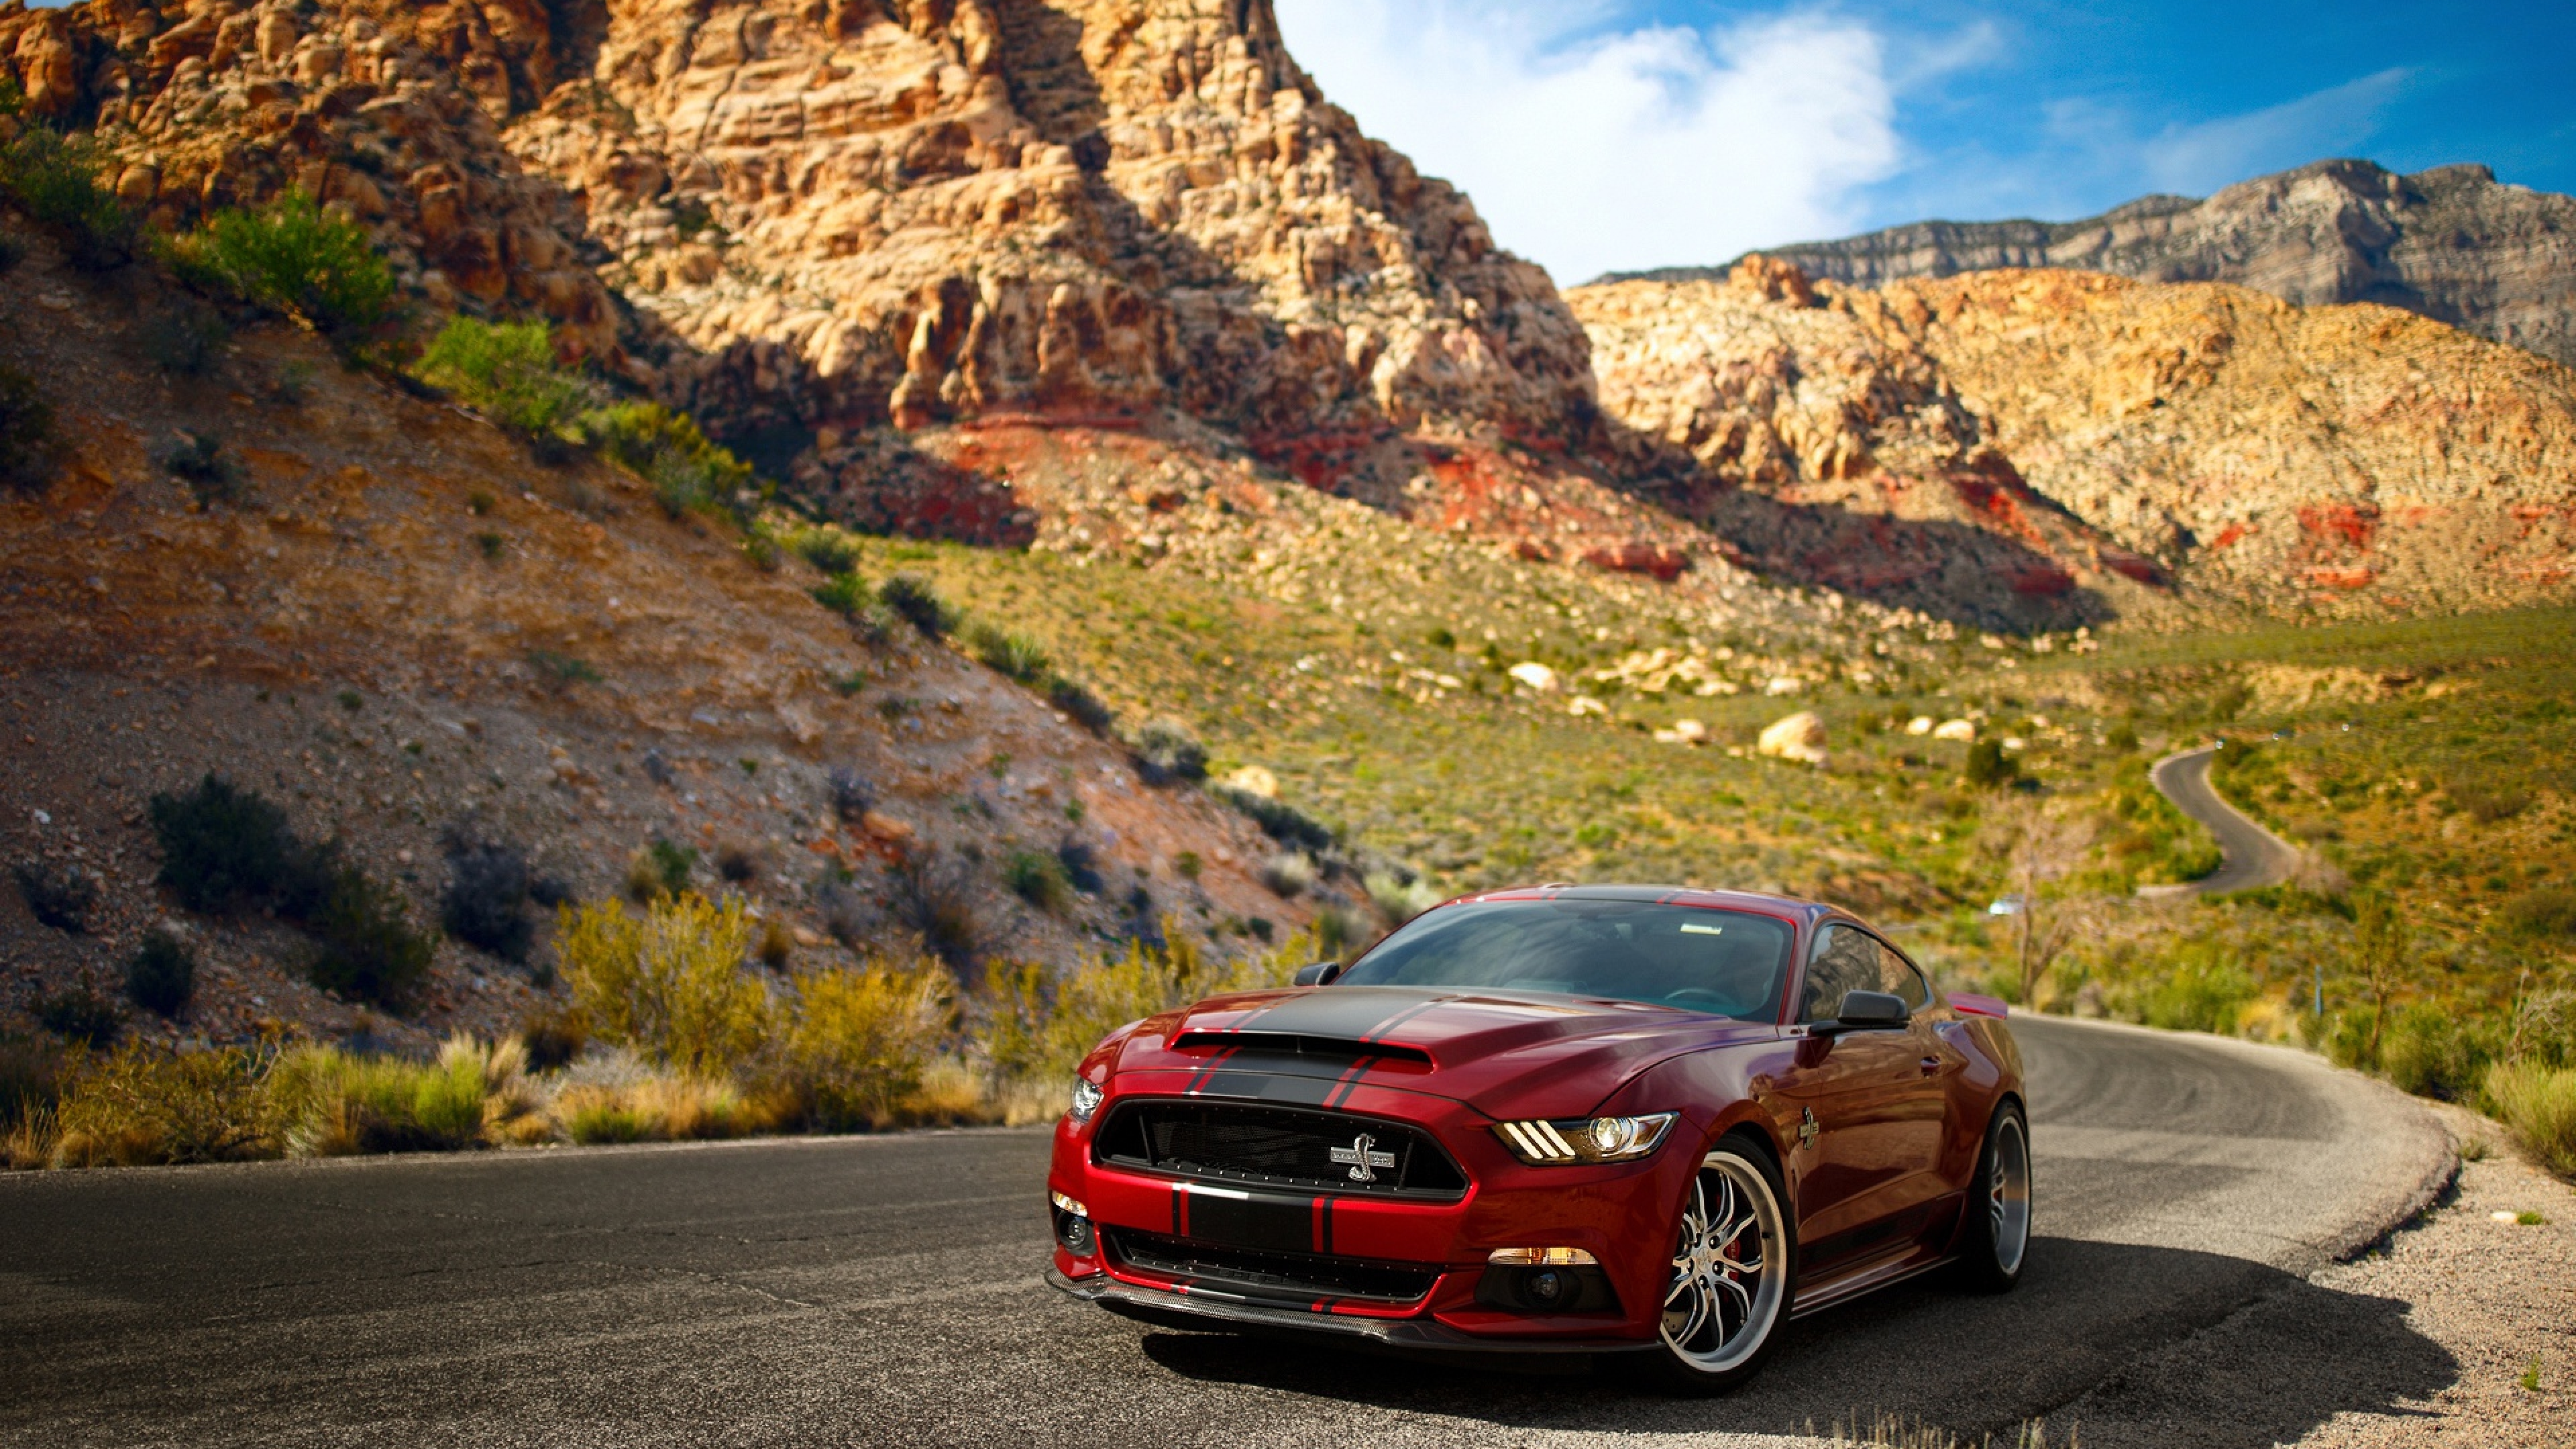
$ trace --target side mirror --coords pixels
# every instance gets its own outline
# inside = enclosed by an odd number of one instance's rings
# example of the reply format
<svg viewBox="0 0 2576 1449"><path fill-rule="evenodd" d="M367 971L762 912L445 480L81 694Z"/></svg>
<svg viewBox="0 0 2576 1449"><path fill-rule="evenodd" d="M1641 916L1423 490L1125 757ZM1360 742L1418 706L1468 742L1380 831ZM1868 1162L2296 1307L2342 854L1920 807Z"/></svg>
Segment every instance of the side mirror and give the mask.
<svg viewBox="0 0 2576 1449"><path fill-rule="evenodd" d="M1908 1024L1910 1014L1902 998L1891 993L1852 991L1844 996L1838 1016L1831 1025L1842 1031L1901 1028Z"/></svg>
<svg viewBox="0 0 2576 1449"><path fill-rule="evenodd" d="M1300 987L1320 986L1330 984L1343 970L1341 962L1328 960L1312 964L1299 969L1293 976L1293 984Z"/></svg>

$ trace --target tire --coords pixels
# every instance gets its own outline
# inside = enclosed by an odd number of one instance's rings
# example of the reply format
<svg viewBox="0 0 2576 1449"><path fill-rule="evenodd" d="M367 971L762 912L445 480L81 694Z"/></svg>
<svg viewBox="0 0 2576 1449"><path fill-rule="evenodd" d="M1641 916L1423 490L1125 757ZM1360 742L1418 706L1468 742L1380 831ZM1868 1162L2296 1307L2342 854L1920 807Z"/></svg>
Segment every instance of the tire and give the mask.
<svg viewBox="0 0 2576 1449"><path fill-rule="evenodd" d="M1731 1135L1718 1141L1706 1154L1676 1217L1665 1313L1656 1349L1623 1355L1613 1362L1654 1389L1683 1394L1720 1394L1752 1378L1787 1335L1795 1257L1794 1219L1786 1212L1779 1173L1768 1152L1743 1137Z"/></svg>
<svg viewBox="0 0 2576 1449"><path fill-rule="evenodd" d="M2016 1286L2027 1258L2032 1219L2031 1166L2026 1118L2021 1105L2008 1099L1997 1107L1987 1129L1965 1209L1966 1219L1961 1228L1961 1278L1972 1291L2001 1294Z"/></svg>

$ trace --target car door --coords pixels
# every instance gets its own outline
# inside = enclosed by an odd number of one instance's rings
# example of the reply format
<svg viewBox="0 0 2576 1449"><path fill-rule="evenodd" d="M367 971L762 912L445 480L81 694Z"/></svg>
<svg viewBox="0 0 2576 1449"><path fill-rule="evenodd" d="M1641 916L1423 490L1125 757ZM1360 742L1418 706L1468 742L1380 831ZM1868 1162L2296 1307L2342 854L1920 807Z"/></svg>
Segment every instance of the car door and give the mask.
<svg viewBox="0 0 2576 1449"><path fill-rule="evenodd" d="M1888 1106L1884 1130L1890 1154L1903 1163L1899 1175L1890 1181L1884 1208L1892 1214L1907 1215L1936 1204L1953 1190L1949 1175L1944 1170L1945 1156L1957 1125L1953 1122L1955 1085L1967 1062L1964 1054L1940 1034L1934 994L1926 977L1900 952L1874 937L1882 991L1901 997L1909 1010L1908 1049L1913 1057L1913 1078Z"/></svg>
<svg viewBox="0 0 2576 1449"><path fill-rule="evenodd" d="M1801 1276L1864 1261L1901 1242L1905 1224L1890 1219L1906 1207L1905 1183L1919 1171L1921 1121L1927 1090L1920 1043L1911 1026L1808 1034L1797 1046L1791 1066L1773 1085L1799 1134L1789 1167L1799 1218ZM1832 922L1820 929L1806 965L1797 1020L1808 1027L1834 1020L1847 992L1887 988L1881 943L1850 923ZM1932 1132L1939 1133L1937 1100Z"/></svg>

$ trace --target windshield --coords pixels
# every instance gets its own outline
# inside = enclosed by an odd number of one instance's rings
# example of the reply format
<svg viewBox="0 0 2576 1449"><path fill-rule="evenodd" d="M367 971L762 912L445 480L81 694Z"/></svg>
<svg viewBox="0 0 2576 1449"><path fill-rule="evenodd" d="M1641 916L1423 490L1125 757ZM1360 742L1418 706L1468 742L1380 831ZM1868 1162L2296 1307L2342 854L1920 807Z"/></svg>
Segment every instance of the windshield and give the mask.
<svg viewBox="0 0 2576 1449"><path fill-rule="evenodd" d="M1746 1019L1775 1020L1794 933L1788 922L1743 912L1644 902L1562 898L1543 901L1467 902L1431 910L1392 934L1337 978L1348 984L1474 987L1647 1002Z"/></svg>

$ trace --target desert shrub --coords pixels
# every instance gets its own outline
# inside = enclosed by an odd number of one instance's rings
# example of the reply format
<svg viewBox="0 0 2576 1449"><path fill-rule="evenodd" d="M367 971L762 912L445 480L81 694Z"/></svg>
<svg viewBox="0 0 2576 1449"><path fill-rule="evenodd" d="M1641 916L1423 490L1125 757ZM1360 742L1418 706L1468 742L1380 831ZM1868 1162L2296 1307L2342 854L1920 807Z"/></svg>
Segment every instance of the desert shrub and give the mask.
<svg viewBox="0 0 2576 1449"><path fill-rule="evenodd" d="M60 451L52 410L28 374L12 367L0 366L0 489L25 494L41 489L51 476Z"/></svg>
<svg viewBox="0 0 2576 1449"><path fill-rule="evenodd" d="M2461 1101L2474 1092L2495 1052L2486 1035L2451 1011L2430 1002L2413 1004L2393 1014L2384 1032L2381 1047L2381 1066L2393 1084L2411 1094Z"/></svg>
<svg viewBox="0 0 2576 1449"><path fill-rule="evenodd" d="M2530 1061L2500 1063L2487 1073L2483 1092L2494 1114L2510 1126L2533 1157L2557 1173L2576 1175L2576 1069L2554 1068Z"/></svg>
<svg viewBox="0 0 2576 1449"><path fill-rule="evenodd" d="M1983 789L1997 788L2012 783L2019 775L2019 764L2005 752L1999 740L1982 737L1970 744L1964 767L1964 778L1970 786Z"/></svg>
<svg viewBox="0 0 2576 1449"><path fill-rule="evenodd" d="M1004 863L1003 876L1006 885L1030 904L1049 913L1061 912L1072 900L1072 887L1063 863L1053 854L1020 850L1012 852Z"/></svg>
<svg viewBox="0 0 2576 1449"><path fill-rule="evenodd" d="M657 836L648 845L641 847L629 858L625 883L628 895L641 903L687 890L698 855L696 849L679 845Z"/></svg>
<svg viewBox="0 0 2576 1449"><path fill-rule="evenodd" d="M649 484L667 515L676 518L691 512L723 512L747 508L757 497L753 470L731 452L708 439L691 416L652 403L628 402L587 414L581 419L580 434L601 452Z"/></svg>
<svg viewBox="0 0 2576 1449"><path fill-rule="evenodd" d="M449 875L441 897L441 924L447 935L513 963L525 962L535 931L527 908L531 898L531 874L523 853L507 843L483 842L460 836L450 839L445 855Z"/></svg>
<svg viewBox="0 0 2576 1449"><path fill-rule="evenodd" d="M38 1109L50 1111L60 1092L63 1063L62 1053L49 1043L12 1033L0 1035L0 1126L13 1126Z"/></svg>
<svg viewBox="0 0 2576 1449"><path fill-rule="evenodd" d="M854 572L859 559L858 549L850 539L835 530L816 528L799 531L791 536L791 547L802 558L825 575L846 575Z"/></svg>
<svg viewBox="0 0 2576 1449"><path fill-rule="evenodd" d="M1139 772L1151 783L1163 783L1175 780L1196 781L1206 778L1207 753L1203 745L1183 726L1172 720L1159 720L1148 724L1139 733L1133 750Z"/></svg>
<svg viewBox="0 0 2576 1449"><path fill-rule="evenodd" d="M774 1107L750 1099L738 1085L724 1079L663 1075L636 1075L613 1082L572 1081L557 1093L552 1110L566 1137L579 1144L725 1139L771 1130L780 1124Z"/></svg>
<svg viewBox="0 0 2576 1449"><path fill-rule="evenodd" d="M983 923L975 902L973 885L964 863L933 850L923 849L910 852L889 870L888 912L899 925L916 933L927 948L961 971L972 964L982 945Z"/></svg>
<svg viewBox="0 0 2576 1449"><path fill-rule="evenodd" d="M231 333L220 315L205 306L184 304L163 309L146 324L141 343L145 354L162 372L181 377L201 377L211 372L220 360Z"/></svg>
<svg viewBox="0 0 2576 1449"><path fill-rule="evenodd" d="M2576 991L2558 990L2532 993L2517 1002L2510 1020L2504 1055L2513 1059L2536 1062L2551 1067L2576 1067Z"/></svg>
<svg viewBox="0 0 2576 1449"><path fill-rule="evenodd" d="M226 208L209 217L198 230L172 244L173 269L196 285L216 287L256 306L294 318L319 333L347 346L392 316L398 288L386 261L375 252L363 227L320 205L301 189L292 189L258 209Z"/></svg>
<svg viewBox="0 0 2576 1449"><path fill-rule="evenodd" d="M874 786L865 777L846 767L834 766L827 773L827 787L835 815L846 821L858 821L872 808L875 798Z"/></svg>
<svg viewBox="0 0 2576 1449"><path fill-rule="evenodd" d="M577 1010L550 1009L532 1016L522 1024L518 1036L523 1048L528 1071L551 1072L567 1067L581 1056L588 1043L588 1031Z"/></svg>
<svg viewBox="0 0 2576 1449"><path fill-rule="evenodd" d="M24 248L22 243L14 236L6 232L0 232L0 274L4 274L14 268L24 257Z"/></svg>
<svg viewBox="0 0 2576 1449"><path fill-rule="evenodd" d="M976 658L1003 675L1021 683L1036 684L1047 674L1049 659L1040 644L1024 635L1007 631L979 621L967 632L970 649Z"/></svg>
<svg viewBox="0 0 2576 1449"><path fill-rule="evenodd" d="M942 637L956 625L956 615L941 598L929 580L917 574L901 573L888 578L879 590L880 601L925 635L934 638Z"/></svg>
<svg viewBox="0 0 2576 1449"><path fill-rule="evenodd" d="M505 1043L496 1053L462 1037L451 1040L434 1063L355 1055L325 1046L302 1047L282 1055L269 1072L271 1107L286 1150L294 1155L327 1156L406 1151L455 1151L485 1143L487 1100L514 1081L525 1058L516 1042Z"/></svg>
<svg viewBox="0 0 2576 1449"><path fill-rule="evenodd" d="M952 1005L949 977L932 961L903 964L874 959L862 967L814 973L803 981L797 1019L785 1042L784 1083L805 1122L824 1129L881 1128L893 1122L907 1099L915 1095L950 1023Z"/></svg>
<svg viewBox="0 0 2576 1449"><path fill-rule="evenodd" d="M1260 865L1258 875L1264 885L1281 898L1293 898L1312 888L1318 878L1313 858L1297 851L1284 851L1272 855Z"/></svg>
<svg viewBox="0 0 2576 1449"><path fill-rule="evenodd" d="M1123 1025L1211 995L1283 985L1295 968L1312 959L1309 938L1293 936L1277 951L1231 961L1209 955L1176 931L1167 946L1132 940L1122 956L1092 956L1057 974L1036 963L998 963L988 974L984 1003L988 1049L996 1069L1007 1077L1031 1078L1050 1086L1067 1081L1078 1062L1110 1032Z"/></svg>
<svg viewBox="0 0 2576 1449"><path fill-rule="evenodd" d="M420 358L414 370L422 380L451 393L501 427L533 442L568 444L567 431L593 400L593 389L580 375L558 364L551 327L540 321L492 324L460 315L451 318Z"/></svg>
<svg viewBox="0 0 2576 1449"><path fill-rule="evenodd" d="M719 877L730 884L741 885L752 881L759 873L759 859L750 848L738 842L728 841L717 849L715 863Z"/></svg>
<svg viewBox="0 0 2576 1449"><path fill-rule="evenodd" d="M652 902L640 918L611 901L562 909L556 946L575 1001L595 1033L604 1040L630 1046L657 1062L692 1076L718 1076L751 1060L770 1030L773 1012L764 984L743 970L753 934L743 903L734 899L717 906L690 892Z"/></svg>
<svg viewBox="0 0 2576 1449"><path fill-rule="evenodd" d="M2124 720L2112 727L2105 737L2105 746L2114 751L2125 754L2134 752L2140 748L2140 740L2133 724Z"/></svg>
<svg viewBox="0 0 2576 1449"><path fill-rule="evenodd" d="M308 977L317 987L343 998L372 1002L398 1011L406 1006L429 973L437 941L436 933L416 930L409 924L407 906L398 890L375 881L353 867L338 868L320 908L305 922L315 938L316 949L305 966Z"/></svg>
<svg viewBox="0 0 2576 1449"><path fill-rule="evenodd" d="M127 997L143 1008L164 1017L176 1017L186 1008L193 996L196 962L193 954L183 940L163 929L147 932L125 971Z"/></svg>
<svg viewBox="0 0 2576 1449"><path fill-rule="evenodd" d="M85 981L56 991L41 994L33 1001L33 1012L41 1027L68 1041L96 1048L111 1045L121 1033L122 1023L113 1001Z"/></svg>
<svg viewBox="0 0 2576 1449"><path fill-rule="evenodd" d="M530 649L524 656L540 681L551 693L562 694L578 684L602 682L604 677L596 667L581 659L547 649Z"/></svg>
<svg viewBox="0 0 2576 1449"><path fill-rule="evenodd" d="M1272 839L1292 848L1317 853L1330 849L1336 839L1331 829L1288 803L1231 785L1218 784L1209 791L1219 800L1251 818Z"/></svg>
<svg viewBox="0 0 2576 1449"><path fill-rule="evenodd" d="M2565 939L2576 936L2576 892L2563 888L2543 888L2525 892L2506 903L2500 913L2508 927L2517 934L2536 939Z"/></svg>
<svg viewBox="0 0 2576 1449"><path fill-rule="evenodd" d="M2516 782L2485 777L2460 777L2445 781L2443 789L2450 802L2482 823L2491 824L2517 816L2530 806L2533 797L2527 788Z"/></svg>
<svg viewBox="0 0 2576 1449"><path fill-rule="evenodd" d="M2173 953L2164 970L2134 995L2129 1014L2148 1025L2174 1030L2187 1030L2226 1034L2235 1030L2241 1010L2260 993L2258 983L2228 956L2222 946L2215 942L2188 942Z"/></svg>
<svg viewBox="0 0 2576 1449"><path fill-rule="evenodd" d="M789 966L797 942L793 930L783 921L773 917L763 924L754 953L762 964L774 970L783 971Z"/></svg>
<svg viewBox="0 0 2576 1449"><path fill-rule="evenodd" d="M1055 854L1069 884L1081 894L1095 895L1104 889L1106 882L1097 867L1096 853L1088 843L1068 838L1060 844Z"/></svg>
<svg viewBox="0 0 2576 1449"><path fill-rule="evenodd" d="M96 877L76 867L55 867L37 859L16 862L11 869L20 895L33 916L43 925L75 935L86 930L87 918L99 898Z"/></svg>
<svg viewBox="0 0 2576 1449"><path fill-rule="evenodd" d="M822 606L846 617L857 617L873 602L864 580L854 573L841 572L833 574L822 583L809 590L812 597Z"/></svg>
<svg viewBox="0 0 2576 1449"><path fill-rule="evenodd" d="M1429 882L1402 872L1375 871L1367 874L1361 883L1369 899L1390 927L1400 924L1440 903L1443 897Z"/></svg>
<svg viewBox="0 0 2576 1449"><path fill-rule="evenodd" d="M55 1116L55 1166L204 1162L275 1156L279 1145L264 1082L271 1058L266 1051L236 1048L174 1054L155 1053L138 1042L77 1069L66 1083Z"/></svg>
<svg viewBox="0 0 2576 1449"><path fill-rule="evenodd" d="M54 234L63 246L67 260L84 271L108 271L132 262L141 231L137 217L98 179L107 156L91 139L66 137L39 125L22 126L0 151L0 188L30 219Z"/></svg>
<svg viewBox="0 0 2576 1449"><path fill-rule="evenodd" d="M181 433L159 458L165 470L185 483L201 504L239 501L245 492L245 482L237 464L225 455L221 438L211 433Z"/></svg>
<svg viewBox="0 0 2576 1449"><path fill-rule="evenodd" d="M1046 685L1046 693L1051 704L1079 726L1095 734L1105 734L1115 723L1114 711L1084 686L1061 675L1049 676Z"/></svg>

